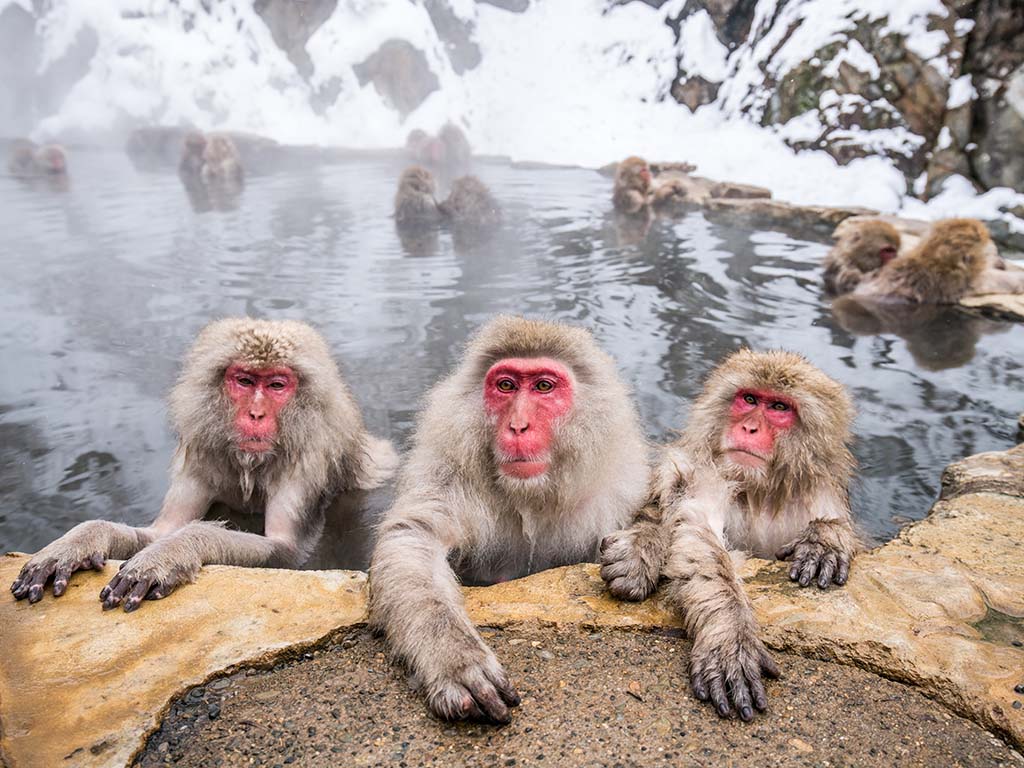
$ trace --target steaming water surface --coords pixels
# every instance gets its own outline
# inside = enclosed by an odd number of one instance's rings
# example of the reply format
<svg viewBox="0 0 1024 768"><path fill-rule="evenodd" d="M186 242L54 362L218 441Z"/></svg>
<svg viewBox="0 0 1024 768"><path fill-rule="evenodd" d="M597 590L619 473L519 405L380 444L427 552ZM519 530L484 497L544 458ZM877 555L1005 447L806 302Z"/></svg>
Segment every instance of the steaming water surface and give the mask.
<svg viewBox="0 0 1024 768"><path fill-rule="evenodd" d="M614 355L635 390L648 435L663 441L681 424L688 402L715 361L742 345L796 349L851 388L857 399L856 450L863 474L852 495L856 514L875 538L890 538L905 520L923 517L935 496L942 467L961 456L1011 446L1022 399L1024 327L967 319L952 313L920 320L894 334L856 336L843 328L818 290L824 244L710 220L700 213L654 224L646 235L621 228L610 212L610 181L591 171L486 165L477 170L506 208L506 227L487 245L464 244L446 232L403 245L389 216L399 160L365 160L250 178L235 210L195 212L174 172L137 172L120 153L80 152L71 156L72 182L67 191L28 187L0 177L0 238L4 277L0 286L0 550L35 551L79 521L97 517L144 525L159 509L174 443L163 402L183 353L196 332L212 318L229 315L308 319L320 328L333 347L373 429L405 445L421 395L453 365L468 334L496 311L538 315L587 325ZM341 548L334 566L364 565L367 519L348 522L356 545Z"/></svg>

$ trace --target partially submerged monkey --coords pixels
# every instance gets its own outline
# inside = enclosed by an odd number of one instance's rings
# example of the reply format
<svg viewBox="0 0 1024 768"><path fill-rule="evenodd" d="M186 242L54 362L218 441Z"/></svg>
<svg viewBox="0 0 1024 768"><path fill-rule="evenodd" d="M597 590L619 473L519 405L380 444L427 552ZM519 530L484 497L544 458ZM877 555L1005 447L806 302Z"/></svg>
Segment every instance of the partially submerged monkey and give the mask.
<svg viewBox="0 0 1024 768"><path fill-rule="evenodd" d="M874 274L885 265L897 257L901 242L900 233L891 223L877 219L843 222L836 230L837 242L827 255L824 264L823 280L827 292L833 295L840 295L853 291L864 278Z"/></svg>
<svg viewBox="0 0 1024 768"><path fill-rule="evenodd" d="M645 159L631 155L617 166L613 189L613 204L618 212L631 215L645 215L650 208L671 213L677 211L686 204L687 194L685 185L678 179L669 179L656 184L653 179L650 167Z"/></svg>
<svg viewBox="0 0 1024 768"><path fill-rule="evenodd" d="M56 144L49 144L40 147L28 139L15 139L9 146L8 171L13 177L25 179L43 176L65 176L67 172L67 163L66 154L63 148Z"/></svg>
<svg viewBox="0 0 1024 768"><path fill-rule="evenodd" d="M911 252L888 262L858 285L854 292L856 296L939 304L954 304L966 296L996 293L1024 293L1024 271L1009 265L1000 257L985 225L976 219L947 219L935 223L922 240Z"/></svg>
<svg viewBox="0 0 1024 768"><path fill-rule="evenodd" d="M322 336L302 322L226 318L208 325L197 337L170 397L170 411L179 440L171 470L171 482L160 512L152 524L143 528L99 520L83 522L32 557L11 586L15 598L38 602L52 577L54 597L62 596L74 571L102 568L107 558L127 560L99 595L105 608L136 609L142 600L164 598L180 585L193 581L202 565L214 563L246 566L295 567L304 562L315 544L324 508L339 493L377 487L392 474L398 459L389 442L370 434ZM231 530L203 519L213 502L221 502L235 510L264 516L264 535Z"/></svg>
<svg viewBox="0 0 1024 768"><path fill-rule="evenodd" d="M814 583L821 588L845 584L860 541L851 521L849 486L856 465L848 447L853 408L845 388L795 353L780 351L759 353L744 349L728 357L709 377L680 438L666 447L654 473L651 499L630 528L608 536L602 544L602 576L615 597L641 601L655 589L661 576L668 578L667 597L681 613L693 647L690 662L691 683L697 699L711 700L722 717L735 710L744 721L768 706L761 675L777 676L778 668L759 638L756 620L729 553L739 549L763 558L793 559L788 576L802 587Z"/></svg>
<svg viewBox="0 0 1024 768"><path fill-rule="evenodd" d="M501 220L501 211L500 206L487 187L476 176L463 176L454 181L448 198L438 205L441 214L458 226L485 229L497 226Z"/></svg>
<svg viewBox="0 0 1024 768"><path fill-rule="evenodd" d="M425 167L414 165L405 169L400 178L394 202L394 217L399 229L434 224L440 221L441 217L436 198L436 190L433 176Z"/></svg>

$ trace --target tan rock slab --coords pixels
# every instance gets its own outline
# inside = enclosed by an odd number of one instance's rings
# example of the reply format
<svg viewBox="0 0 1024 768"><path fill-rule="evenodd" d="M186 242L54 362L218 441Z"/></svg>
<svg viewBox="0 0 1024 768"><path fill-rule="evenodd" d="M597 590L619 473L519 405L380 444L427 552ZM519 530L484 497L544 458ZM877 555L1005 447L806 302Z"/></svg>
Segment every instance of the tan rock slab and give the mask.
<svg viewBox="0 0 1024 768"><path fill-rule="evenodd" d="M277 571L214 566L203 569L196 584L130 614L102 611L96 596L114 567L111 563L104 573L77 574L65 596L31 606L0 595L0 755L11 768L126 765L158 723L171 698L229 668L270 663L282 654L302 652L342 627L365 622L365 577L362 573ZM1024 745L1024 710L1014 708L1014 685L1024 682L1024 649L1011 644L1024 638L1024 504L1019 492L1021 447L1005 453L983 454L951 466L944 478L944 497L926 519L907 528L896 540L858 558L846 589L800 589L787 580L785 564L750 559L743 570L767 643L775 649L854 665L911 684L1020 746ZM491 587L465 589L467 608L477 625L505 626L526 622L631 629L680 626L660 594L640 604L622 604L608 597L594 565L556 569ZM0 557L0 582L9 584L24 563L25 555Z"/></svg>
<svg viewBox="0 0 1024 768"><path fill-rule="evenodd" d="M219 566L205 567L197 583L164 600L146 603L138 612L102 611L97 595L117 566L108 563L104 573L89 572L75 575L65 596L55 600L50 596L32 606L3 594L0 601L0 756L10 768L126 765L158 722L172 697L218 672L243 663L258 664L288 650L297 652L328 635L334 627L364 621L363 574L356 572L280 572ZM27 558L23 556L0 557L0 583L10 585Z"/></svg>
<svg viewBox="0 0 1024 768"><path fill-rule="evenodd" d="M960 300L959 305L977 314L996 319L1015 321L1024 321L1024 295L1016 294L989 294L977 296L967 297Z"/></svg>

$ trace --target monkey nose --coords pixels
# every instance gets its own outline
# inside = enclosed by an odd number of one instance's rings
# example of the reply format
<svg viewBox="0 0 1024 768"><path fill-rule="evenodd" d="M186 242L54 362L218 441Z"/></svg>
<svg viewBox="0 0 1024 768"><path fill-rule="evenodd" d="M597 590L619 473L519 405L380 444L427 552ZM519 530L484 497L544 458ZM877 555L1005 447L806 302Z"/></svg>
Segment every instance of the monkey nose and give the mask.
<svg viewBox="0 0 1024 768"><path fill-rule="evenodd" d="M517 423L510 423L509 427L513 434L522 434L526 432L529 427L528 423L515 424Z"/></svg>

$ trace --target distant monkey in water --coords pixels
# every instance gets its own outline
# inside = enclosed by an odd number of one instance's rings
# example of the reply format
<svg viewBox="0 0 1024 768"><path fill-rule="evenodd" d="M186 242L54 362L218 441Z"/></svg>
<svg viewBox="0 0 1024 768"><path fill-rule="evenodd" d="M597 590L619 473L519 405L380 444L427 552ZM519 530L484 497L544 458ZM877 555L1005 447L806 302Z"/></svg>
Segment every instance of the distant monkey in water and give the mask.
<svg viewBox="0 0 1024 768"><path fill-rule="evenodd" d="M442 175L448 178L457 173L464 172L468 167L472 158L472 150L464 132L455 124L450 121L444 124L435 138L422 129L415 129L407 136L405 148L410 159L419 164L429 166L438 171L443 171Z"/></svg>
<svg viewBox="0 0 1024 768"><path fill-rule="evenodd" d="M596 559L601 538L626 524L643 501L648 481L647 448L633 403L610 358L584 329L515 317L497 317L474 337L455 371L432 389L417 422L413 445L400 477L397 499L382 520L370 570L370 624L385 633L393 653L411 669L431 709L440 718L507 722L520 699L507 675L466 614L458 582L495 583L552 567Z"/></svg>
<svg viewBox="0 0 1024 768"><path fill-rule="evenodd" d="M880 219L845 221L836 229L837 243L826 256L823 280L827 292L833 295L840 295L853 291L865 277L875 274L885 265L897 257L901 242L900 232L889 223Z"/></svg>
<svg viewBox="0 0 1024 768"><path fill-rule="evenodd" d="M67 163L66 154L63 148L56 144L45 145L41 147L27 139L17 139L12 142L9 149L8 166L8 172L13 176L23 179L44 176L65 176L67 172Z"/></svg>
<svg viewBox="0 0 1024 768"><path fill-rule="evenodd" d="M438 206L441 214L458 226L481 228L497 227L501 220L501 208L486 186L476 176L464 176L454 180L449 197Z"/></svg>
<svg viewBox="0 0 1024 768"><path fill-rule="evenodd" d="M442 218L436 199L436 190L433 176L427 169L417 165L405 169L400 178L394 202L394 215L396 223L399 227L415 227L438 222Z"/></svg>
<svg viewBox="0 0 1024 768"><path fill-rule="evenodd" d="M170 397L170 411L179 439L171 470L171 483L158 517L144 529L100 520L83 522L30 558L11 587L16 599L38 602L51 578L55 598L63 594L74 571L102 568L107 558L127 560L99 595L105 607L134 611L143 599L163 599L177 587L193 581L203 565L214 563L245 566L294 567L302 564L314 546L324 508L338 493L379 486L393 471L398 460L391 444L368 433L357 405L321 337L312 327L300 322L226 318L208 325L197 337ZM214 502L264 517L264 535L229 530L218 523L201 521Z"/></svg>
<svg viewBox="0 0 1024 768"><path fill-rule="evenodd" d="M822 589L846 583L852 558L861 546L850 517L849 484L856 465L848 447L853 409L845 388L795 353L780 351L758 353L743 349L727 358L709 377L680 439L666 447L654 474L651 499L630 528L607 536L602 545L602 576L615 597L641 601L654 590L661 576L668 578L667 597L682 615L693 644L690 666L692 689L699 700L711 700L723 718L735 710L744 721L768 706L761 675L778 676L778 668L759 638L757 623L729 552L742 549L762 558L792 559L788 577L803 586L815 584Z"/></svg>
<svg viewBox="0 0 1024 768"><path fill-rule="evenodd" d="M676 212L686 203L687 193L685 185L677 178L671 178L659 183L654 182L649 164L643 158L631 156L620 163L616 171L613 192L613 204L618 212L633 215L644 215L651 209L668 213Z"/></svg>
<svg viewBox="0 0 1024 768"><path fill-rule="evenodd" d="M861 281L854 292L855 296L908 301L920 303L953 304L967 296L997 293L1024 293L1024 271L1009 264L1000 257L985 225L976 219L949 219L936 222L921 241L910 253L890 261L867 279Z"/></svg>
<svg viewBox="0 0 1024 768"><path fill-rule="evenodd" d="M231 138L221 134L204 134L198 131L191 131L184 137L182 156L179 166L179 170L183 177L201 181L205 184L241 184L244 174L240 156Z"/></svg>

